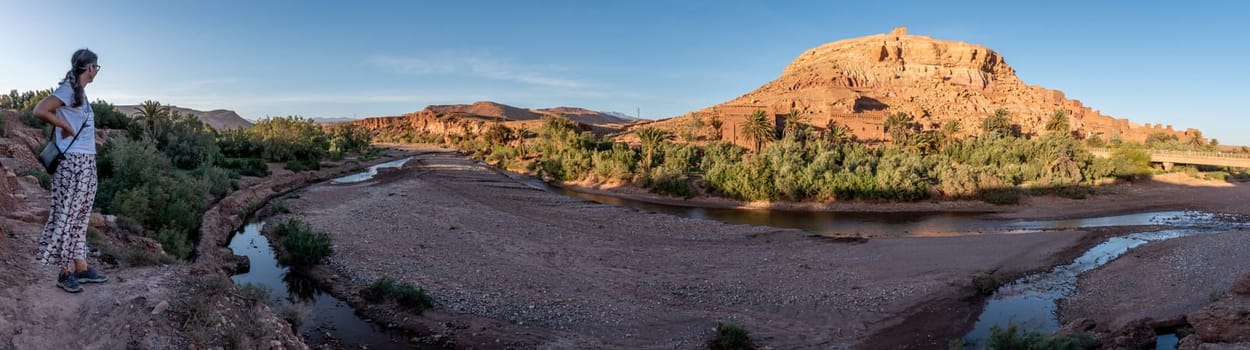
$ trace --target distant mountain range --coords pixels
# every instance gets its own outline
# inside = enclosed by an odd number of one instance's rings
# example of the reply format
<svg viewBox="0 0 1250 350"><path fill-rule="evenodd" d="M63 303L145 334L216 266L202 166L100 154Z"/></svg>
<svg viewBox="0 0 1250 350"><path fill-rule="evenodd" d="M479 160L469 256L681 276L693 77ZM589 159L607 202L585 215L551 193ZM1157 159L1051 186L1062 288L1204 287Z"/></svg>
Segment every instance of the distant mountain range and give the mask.
<svg viewBox="0 0 1250 350"><path fill-rule="evenodd" d="M230 110L219 109L208 111L201 111L193 109L173 106L169 106L171 110L181 114L194 116L204 123L218 130L244 128L249 128L254 124L243 118L235 112ZM140 109L138 105L118 105L114 107L120 112L132 117L138 113Z"/></svg>
<svg viewBox="0 0 1250 350"><path fill-rule="evenodd" d="M527 109L511 106L490 101L479 101L472 104L442 105L429 105L420 113L429 113L443 115L458 115L491 118L516 121L534 120L541 119L544 115L561 116L584 124L597 125L630 124L637 120L617 113L607 113L576 107L556 107L537 109Z"/></svg>

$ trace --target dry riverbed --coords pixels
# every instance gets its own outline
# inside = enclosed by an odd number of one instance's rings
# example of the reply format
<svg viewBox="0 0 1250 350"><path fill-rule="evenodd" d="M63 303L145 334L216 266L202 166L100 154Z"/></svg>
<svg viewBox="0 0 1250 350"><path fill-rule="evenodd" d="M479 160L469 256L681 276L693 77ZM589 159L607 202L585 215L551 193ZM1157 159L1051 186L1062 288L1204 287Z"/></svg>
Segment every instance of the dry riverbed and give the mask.
<svg viewBox="0 0 1250 350"><path fill-rule="evenodd" d="M396 322L406 318L420 331L438 330L461 346L480 348L697 348L707 341L718 321L742 324L759 344L779 348L851 348L921 313L975 319L974 277L1007 276L1047 269L1084 243L1085 232L1050 232L1038 234L1003 234L929 238L874 238L863 242L830 240L799 231L689 219L600 204L530 188L470 159L449 152L423 154L401 170L385 173L376 180L357 184L311 186L283 204L292 212L333 237L335 253L322 280L337 285L340 294L356 290L381 277L391 277L425 287L435 299L435 310L421 316L391 315ZM944 345L960 321L911 331L911 339ZM385 307L370 307L365 313L386 321Z"/></svg>

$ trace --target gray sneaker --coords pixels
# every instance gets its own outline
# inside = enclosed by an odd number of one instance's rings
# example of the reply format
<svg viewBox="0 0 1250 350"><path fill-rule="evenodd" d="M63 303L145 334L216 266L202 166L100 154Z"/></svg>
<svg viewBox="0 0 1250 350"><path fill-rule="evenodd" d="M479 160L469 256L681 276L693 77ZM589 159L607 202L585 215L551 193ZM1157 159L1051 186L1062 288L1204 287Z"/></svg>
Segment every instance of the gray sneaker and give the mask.
<svg viewBox="0 0 1250 350"><path fill-rule="evenodd" d="M108 281L108 277L97 272L92 268L88 268L87 270L74 273L77 280L82 283L100 283Z"/></svg>
<svg viewBox="0 0 1250 350"><path fill-rule="evenodd" d="M70 293L78 293L82 291L80 284L77 278L75 273L67 273L69 274L62 275L58 277L57 286Z"/></svg>

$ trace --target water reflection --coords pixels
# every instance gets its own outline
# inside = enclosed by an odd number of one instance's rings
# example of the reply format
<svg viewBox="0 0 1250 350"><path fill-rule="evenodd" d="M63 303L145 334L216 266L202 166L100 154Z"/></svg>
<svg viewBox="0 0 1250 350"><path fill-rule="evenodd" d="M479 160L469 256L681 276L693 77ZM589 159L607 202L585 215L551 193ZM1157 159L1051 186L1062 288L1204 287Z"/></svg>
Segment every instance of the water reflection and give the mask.
<svg viewBox="0 0 1250 350"><path fill-rule="evenodd" d="M378 173L378 169L385 168L400 168L414 157L408 157L401 159L370 166L367 171L346 176L334 179L330 181L333 184L341 184L361 182L371 179Z"/></svg>
<svg viewBox="0 0 1250 350"><path fill-rule="evenodd" d="M989 299L972 331L964 337L970 347L979 346L988 337L991 327L1007 328L1009 322L1016 323L1022 330L1050 334L1060 328L1056 302L1075 293L1079 275L1110 262L1134 248L1147 243L1200 234L1211 234L1230 230L1250 228L1246 223L1225 220L1209 213L1191 212L1165 212L1090 219L1080 222L1063 221L1069 225L1111 225L1119 220L1145 222L1174 227L1166 230L1133 233L1123 236L1110 238L1088 250L1069 264L1056 267L1046 272L1027 276L1000 287Z"/></svg>
<svg viewBox="0 0 1250 350"><path fill-rule="evenodd" d="M986 213L976 212L841 212L703 208L658 204L604 195L584 193L547 185L541 181L516 179L533 187L595 202L690 218L715 220L730 223L798 229L826 235L840 236L851 235L882 237L897 236L933 236L975 233L1012 233L1117 226L1170 225L1174 222L1188 220L1208 220L1210 216L1195 218L1183 211L1166 211L1087 218L1056 220L1018 220L986 218Z"/></svg>
<svg viewBox="0 0 1250 350"><path fill-rule="evenodd" d="M229 248L237 255L248 256L251 266L249 272L230 277L236 285L251 284L265 288L281 303L288 303L311 311L308 319L300 325L299 331L312 346L332 341L326 335L333 336L333 342L348 348L389 349L408 349L413 348L404 338L387 332L383 329L359 317L349 305L327 293L321 286L311 279L293 272L278 262L268 239L260 233L264 222L249 223L230 240Z"/></svg>

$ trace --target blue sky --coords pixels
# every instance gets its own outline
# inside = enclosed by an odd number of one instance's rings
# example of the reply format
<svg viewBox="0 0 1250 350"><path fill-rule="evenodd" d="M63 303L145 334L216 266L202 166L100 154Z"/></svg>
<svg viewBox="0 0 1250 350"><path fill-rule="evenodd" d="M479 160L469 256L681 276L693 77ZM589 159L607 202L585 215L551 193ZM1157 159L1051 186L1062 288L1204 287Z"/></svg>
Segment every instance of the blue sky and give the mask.
<svg viewBox="0 0 1250 350"><path fill-rule="evenodd" d="M786 65L805 50L832 41L889 31L894 26L907 25L910 33L988 46L1002 54L1026 83L1059 90L1106 114L1135 121L1198 128L1225 144L1250 144L1250 129L1244 105L1250 67L1247 63L1250 5L1231 1L1188 3L1155 1L1029 2L779 1L206 1L3 1L0 19L8 33L0 37L0 91L51 88L64 73L72 50L86 46L100 54L103 71L87 93L123 105L150 99L197 109L231 108L249 119L283 115L314 117L363 117L413 112L427 105L491 100L529 109L562 105L634 114L639 107L644 118L670 117L735 98L777 77Z"/></svg>

